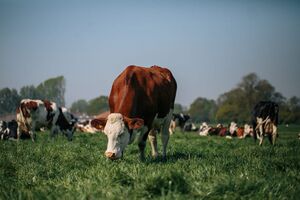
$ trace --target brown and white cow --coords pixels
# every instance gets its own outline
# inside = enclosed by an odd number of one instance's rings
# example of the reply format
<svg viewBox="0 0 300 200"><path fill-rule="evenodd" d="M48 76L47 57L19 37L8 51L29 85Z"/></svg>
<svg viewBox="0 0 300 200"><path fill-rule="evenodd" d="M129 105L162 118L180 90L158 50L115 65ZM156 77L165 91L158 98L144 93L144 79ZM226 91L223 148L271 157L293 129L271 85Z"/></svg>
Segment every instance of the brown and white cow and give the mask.
<svg viewBox="0 0 300 200"><path fill-rule="evenodd" d="M92 120L92 125L99 128L104 127L104 132L108 138L107 148L105 152L106 157L113 160L122 157L124 151L127 145L133 142L136 134L140 132L138 143L141 159L144 159L144 154L147 138L148 136L152 149L152 156L156 157L158 156L156 135L158 131L162 130L161 136L163 147L163 158L166 159L166 149L169 138L169 127L174 107L174 102L177 88L177 84L172 74L168 69L157 66L153 66L149 68L136 66L129 66L114 80L109 98L110 113L107 118L100 118Z"/></svg>
<svg viewBox="0 0 300 200"><path fill-rule="evenodd" d="M18 136L18 140L21 136L22 131L29 134L33 142L35 139L35 131L45 127L50 129L51 136L53 136L60 131L68 137L68 140L72 140L73 134L75 130L74 125L76 121L75 117L64 108L59 107L53 102L46 100L42 100L24 99L20 101L20 105L17 109Z"/></svg>

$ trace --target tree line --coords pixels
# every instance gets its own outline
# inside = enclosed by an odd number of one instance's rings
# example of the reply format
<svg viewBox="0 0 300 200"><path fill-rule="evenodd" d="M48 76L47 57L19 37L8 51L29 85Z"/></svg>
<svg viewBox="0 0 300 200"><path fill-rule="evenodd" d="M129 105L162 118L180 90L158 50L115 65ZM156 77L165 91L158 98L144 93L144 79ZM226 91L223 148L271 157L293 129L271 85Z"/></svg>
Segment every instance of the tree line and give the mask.
<svg viewBox="0 0 300 200"><path fill-rule="evenodd" d="M16 109L20 103L21 100L29 98L32 99L46 99L57 103L58 106L65 106L65 91L66 82L64 76L59 76L57 77L48 79L40 84L36 87L32 85L22 87L19 92L15 89L6 88L0 89L0 115L11 114L16 112Z"/></svg>
<svg viewBox="0 0 300 200"><path fill-rule="evenodd" d="M241 123L249 123L251 119L251 111L255 104L260 101L273 101L279 104L280 109L279 114L280 123L295 123L300 124L300 99L295 96L288 99L278 92L275 89L267 80L261 79L254 73L250 73L242 78L241 82L233 89L220 95L217 100L209 99L203 97L199 97L193 101L191 105L187 108L180 104L175 104L174 112L178 113L182 112L190 115L192 120L196 122L227 123L231 121L235 121ZM0 115L14 113L21 99L27 98L38 99L47 99L55 102L60 106L65 106L65 88L66 82L63 76L58 76L60 77L51 78L43 82L36 87L32 85L22 87L19 92L15 89L4 88L0 90ZM76 113L85 113L89 115L96 115L109 109L107 96L100 96L90 100L81 99L73 102L70 108L71 112Z"/></svg>
<svg viewBox="0 0 300 200"><path fill-rule="evenodd" d="M250 73L242 78L241 82L233 89L220 95L216 101L201 97L197 98L190 106L189 109L181 110L181 111L189 114L194 121L199 122L203 122L203 121L215 123L221 123L233 121L241 123L247 123L251 122L251 112L256 103L260 101L273 101L279 104L279 117L280 123L300 123L300 100L298 97L294 96L288 99L278 92L275 89L267 80L261 79L254 73Z"/></svg>

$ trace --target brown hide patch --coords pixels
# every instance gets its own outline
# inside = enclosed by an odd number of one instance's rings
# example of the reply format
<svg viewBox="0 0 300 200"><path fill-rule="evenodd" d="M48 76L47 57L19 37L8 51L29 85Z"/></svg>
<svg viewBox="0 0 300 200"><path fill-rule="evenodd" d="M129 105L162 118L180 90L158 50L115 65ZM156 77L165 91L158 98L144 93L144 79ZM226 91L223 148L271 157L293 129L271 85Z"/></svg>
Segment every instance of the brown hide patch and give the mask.
<svg viewBox="0 0 300 200"><path fill-rule="evenodd" d="M47 100L43 100L44 106L45 104L46 109L48 112L52 112L53 110L52 106L51 108L52 104L51 102Z"/></svg>
<svg viewBox="0 0 300 200"><path fill-rule="evenodd" d="M219 136L226 136L227 132L227 128L224 127L220 129Z"/></svg>
<svg viewBox="0 0 300 200"><path fill-rule="evenodd" d="M144 120L139 118L129 118L124 116L124 121L126 126L130 129L137 129L141 128L144 124Z"/></svg>
<svg viewBox="0 0 300 200"><path fill-rule="evenodd" d="M35 111L38 107L38 103L34 101L30 101L26 103L25 102L25 107L30 110L34 110Z"/></svg>
<svg viewBox="0 0 300 200"><path fill-rule="evenodd" d="M91 121L91 125L92 127L97 129L100 130L104 130L105 124L106 126L107 119L105 118L97 118L92 120Z"/></svg>
<svg viewBox="0 0 300 200"><path fill-rule="evenodd" d="M237 131L237 137L242 137L244 134L244 128L238 128Z"/></svg>
<svg viewBox="0 0 300 200"><path fill-rule="evenodd" d="M47 100L42 100L47 111L47 120L50 124L51 123L54 116L54 113L52 113L53 109L52 107L53 103Z"/></svg>

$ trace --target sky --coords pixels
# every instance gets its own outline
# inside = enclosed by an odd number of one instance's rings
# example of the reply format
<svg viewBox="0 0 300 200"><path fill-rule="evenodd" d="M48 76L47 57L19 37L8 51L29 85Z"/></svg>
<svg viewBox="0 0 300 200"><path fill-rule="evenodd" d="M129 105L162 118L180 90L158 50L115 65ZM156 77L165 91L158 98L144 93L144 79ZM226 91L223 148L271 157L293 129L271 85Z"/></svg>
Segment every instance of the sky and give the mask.
<svg viewBox="0 0 300 200"><path fill-rule="evenodd" d="M178 84L176 102L186 106L190 105L198 96L216 100L219 96L237 86L244 76L253 72L257 74L259 78L268 80L276 89L286 97L296 96L300 97L300 1L254 0L250 1L246 0L233 1L170 0L87 0L83 1L75 0L0 0L0 89L5 87L14 88L18 90L23 86L32 85L36 86L47 79L63 75L66 80L66 101L68 106L78 99L90 100L101 95L109 95L113 80L129 65L149 66L156 65L167 67L171 70Z"/></svg>

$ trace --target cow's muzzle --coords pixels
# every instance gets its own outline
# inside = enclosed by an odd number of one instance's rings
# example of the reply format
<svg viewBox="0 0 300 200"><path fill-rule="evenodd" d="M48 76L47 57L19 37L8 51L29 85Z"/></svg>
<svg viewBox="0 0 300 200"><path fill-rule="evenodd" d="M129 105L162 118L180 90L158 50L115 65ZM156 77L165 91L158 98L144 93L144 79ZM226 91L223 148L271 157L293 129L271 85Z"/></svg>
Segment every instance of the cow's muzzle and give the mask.
<svg viewBox="0 0 300 200"><path fill-rule="evenodd" d="M113 160L117 159L116 154L111 152L105 152L105 156L110 159Z"/></svg>

